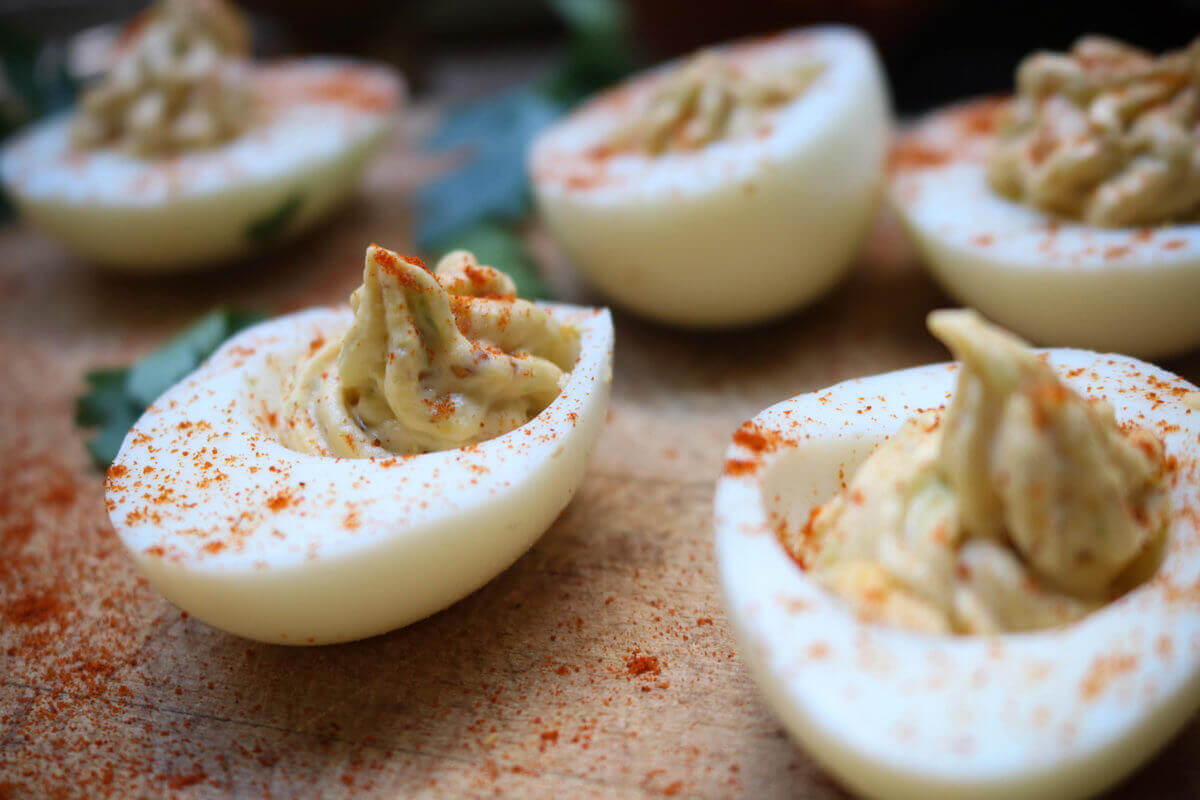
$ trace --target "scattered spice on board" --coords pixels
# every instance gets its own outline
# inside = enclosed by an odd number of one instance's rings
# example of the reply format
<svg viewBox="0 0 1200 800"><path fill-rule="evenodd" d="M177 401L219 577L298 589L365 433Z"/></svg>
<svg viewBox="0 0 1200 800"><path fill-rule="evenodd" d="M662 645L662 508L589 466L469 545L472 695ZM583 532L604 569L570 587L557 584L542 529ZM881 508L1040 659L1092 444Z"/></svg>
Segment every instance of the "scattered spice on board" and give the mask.
<svg viewBox="0 0 1200 800"><path fill-rule="evenodd" d="M636 677L647 675L647 674L656 676L661 674L662 668L658 656L639 655L635 652L626 659L626 670L628 675Z"/></svg>

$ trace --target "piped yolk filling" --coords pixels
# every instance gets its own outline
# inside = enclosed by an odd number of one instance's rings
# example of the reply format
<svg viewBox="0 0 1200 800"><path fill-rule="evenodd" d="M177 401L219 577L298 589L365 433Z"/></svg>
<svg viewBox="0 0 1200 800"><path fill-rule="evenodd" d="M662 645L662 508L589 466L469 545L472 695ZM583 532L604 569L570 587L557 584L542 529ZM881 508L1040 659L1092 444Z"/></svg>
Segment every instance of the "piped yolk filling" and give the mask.
<svg viewBox="0 0 1200 800"><path fill-rule="evenodd" d="M953 400L945 413L927 412L912 418L864 462L842 492L816 511L805 529L783 534L788 549L822 584L851 603L868 620L927 632L979 634L1047 628L1074 621L1145 580L1157 566L1170 520L1162 442L1141 427L1118 425L1108 403L1086 401L1060 381L1054 371L1020 340L968 311L942 311L931 314L928 325L962 363Z"/></svg>
<svg viewBox="0 0 1200 800"><path fill-rule="evenodd" d="M254 102L246 71L250 40L248 24L242 14L223 0L161 0L129 25L113 66L100 84L84 93L71 130L73 146L83 149L116 146L142 157L162 156L214 146L237 136L247 127Z"/></svg>
<svg viewBox="0 0 1200 800"><path fill-rule="evenodd" d="M465 250L449 253L432 272L419 260L372 245L367 251L362 284L350 298L354 319L342 338L328 342L294 366L285 380L278 430L283 443L296 451L325 456L360 457L412 454L458 448L499 436L528 422L556 399L578 354L579 332L555 319L546 309L516 298L515 284L504 273L479 263Z"/></svg>
<svg viewBox="0 0 1200 800"><path fill-rule="evenodd" d="M768 61L761 64L742 64L717 51L702 51L672 71L631 119L612 134L608 145L615 150L629 149L657 155L665 152L697 149L716 141L741 136L760 127L765 114L799 97L823 71L823 64L807 58Z"/></svg>
<svg viewBox="0 0 1200 800"><path fill-rule="evenodd" d="M1010 106L1008 123L1001 133L987 165L989 183L998 194L1055 214L1077 219L1098 227L1124 227L1196 220L1200 212L1200 38L1187 48L1158 57L1111 39L1096 36L1082 38L1068 54L1038 53L1024 59L1017 72L1017 94Z"/></svg>

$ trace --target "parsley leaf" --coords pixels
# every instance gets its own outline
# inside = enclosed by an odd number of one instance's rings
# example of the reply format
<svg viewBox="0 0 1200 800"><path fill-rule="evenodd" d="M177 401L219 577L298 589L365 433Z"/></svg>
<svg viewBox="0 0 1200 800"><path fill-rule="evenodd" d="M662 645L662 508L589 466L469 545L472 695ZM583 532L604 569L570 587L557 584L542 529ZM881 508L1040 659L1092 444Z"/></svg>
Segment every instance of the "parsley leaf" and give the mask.
<svg viewBox="0 0 1200 800"><path fill-rule="evenodd" d="M139 416L157 397L200 365L227 339L243 329L265 319L265 315L230 309L216 309L129 367L103 368L85 374L88 391L77 399L75 422L82 427L97 427L99 432L86 444L97 467L106 468L116 456L127 433Z"/></svg>
<svg viewBox="0 0 1200 800"><path fill-rule="evenodd" d="M4 140L26 124L71 106L77 88L67 66L67 48L56 44L43 45L6 25L0 27L0 140ZM6 219L13 214L12 199L0 189L0 220Z"/></svg>
<svg viewBox="0 0 1200 800"><path fill-rule="evenodd" d="M519 223L529 212L529 186L526 171L526 154L534 137L582 98L630 72L637 64L624 5L618 0L552 0L568 31L568 47L562 61L538 82L508 90L461 107L448 114L426 144L433 151L464 150L464 162L425 185L417 194L417 244L425 250L436 250L436 244L485 223ZM494 265L507 271L510 265L497 261Z"/></svg>
<svg viewBox="0 0 1200 800"><path fill-rule="evenodd" d="M428 142L433 150L466 149L469 155L462 165L432 181L417 192L416 201L419 216L418 243L423 249L433 249L434 243L485 219L511 221L522 218L529 211L529 189L525 166L525 154L534 136L561 114L561 107L551 99L529 87L521 87L464 107L450 113Z"/></svg>
<svg viewBox="0 0 1200 800"><path fill-rule="evenodd" d="M285 198L279 206L250 223L246 229L246 237L255 243L264 243L277 238L282 235L293 220L303 204L303 196L298 192L294 192Z"/></svg>
<svg viewBox="0 0 1200 800"><path fill-rule="evenodd" d="M619 80L636 68L640 59L633 44L626 5L616 0L551 0L551 4L565 23L570 34L568 47L562 62L541 82L541 89L564 106L573 105L595 91Z"/></svg>

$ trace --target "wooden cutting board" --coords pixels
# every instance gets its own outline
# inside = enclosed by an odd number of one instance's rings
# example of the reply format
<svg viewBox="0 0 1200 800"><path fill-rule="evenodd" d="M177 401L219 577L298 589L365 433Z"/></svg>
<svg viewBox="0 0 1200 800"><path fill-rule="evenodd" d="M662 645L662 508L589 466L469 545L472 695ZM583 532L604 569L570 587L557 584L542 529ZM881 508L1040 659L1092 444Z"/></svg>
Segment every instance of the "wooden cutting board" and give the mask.
<svg viewBox="0 0 1200 800"><path fill-rule="evenodd" d="M90 466L71 414L86 369L128 362L218 302L282 312L309 305L343 301L359 280L364 247L370 241L407 250L410 191L434 169L405 146L403 131L355 206L299 242L219 272L157 281L99 275L20 224L0 229L0 788L0 797L377 797L505 794L526 797L843 797L843 793L785 734L762 702L736 652L720 602L710 531L713 483L729 436L742 421L773 402L852 377L944 359L946 354L923 330L925 313L949 301L928 281L889 221L882 221L853 276L819 305L782 322L751 330L706 335L663 329L618 313L613 412L577 498L531 552L480 591L428 620L366 642L296 650L243 641L190 619L152 590L133 570L106 520L100 474ZM1200 797L1200 725L1198 720L1115 796ZM590 301L536 231L530 235L564 296ZM1163 365L1200 382L1200 353Z"/></svg>

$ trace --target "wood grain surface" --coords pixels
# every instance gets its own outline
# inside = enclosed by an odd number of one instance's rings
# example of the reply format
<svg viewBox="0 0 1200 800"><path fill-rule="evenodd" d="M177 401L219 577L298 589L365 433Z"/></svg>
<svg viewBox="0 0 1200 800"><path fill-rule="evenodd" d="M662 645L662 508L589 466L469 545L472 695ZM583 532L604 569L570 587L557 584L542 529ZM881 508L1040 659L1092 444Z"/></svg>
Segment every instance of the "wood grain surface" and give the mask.
<svg viewBox="0 0 1200 800"><path fill-rule="evenodd" d="M773 402L852 377L946 358L923 328L925 312L948 302L925 276L889 222L882 221L852 277L817 306L765 328L706 335L663 329L619 314L613 408L586 480L570 507L530 552L487 586L439 615L399 631L350 645L298 650L247 642L187 618L137 576L106 521L100 474L90 465L71 414L86 369L128 362L217 302L281 312L313 304L340 302L357 283L367 242L408 250L410 192L437 167L410 153L403 130L355 204L318 231L277 251L209 274L154 280L117 278L95 272L19 224L0 231L0 797L386 797L417 796L838 798L844 792L789 740L762 702L738 656L720 603L710 530L713 483L729 436L742 421ZM1197 721L1116 793L1116 797L1200 797L1200 725ZM564 296L588 301L542 236L529 234ZM1200 353L1163 365L1200 382Z"/></svg>

